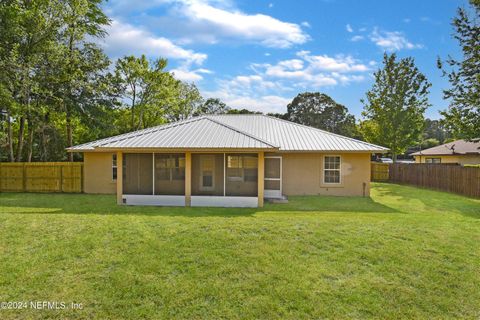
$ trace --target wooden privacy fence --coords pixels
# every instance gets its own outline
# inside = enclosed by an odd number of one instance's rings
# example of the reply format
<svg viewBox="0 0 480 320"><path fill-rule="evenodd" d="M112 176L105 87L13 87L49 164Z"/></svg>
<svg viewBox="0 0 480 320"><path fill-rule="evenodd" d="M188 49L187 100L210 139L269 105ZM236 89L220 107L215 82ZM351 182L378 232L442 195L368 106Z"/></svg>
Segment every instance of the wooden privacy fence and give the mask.
<svg viewBox="0 0 480 320"><path fill-rule="evenodd" d="M389 180L389 164L385 163L371 162L371 181L375 181L384 182Z"/></svg>
<svg viewBox="0 0 480 320"><path fill-rule="evenodd" d="M480 197L480 168L470 167L466 167L458 165L434 164L396 164L389 164L389 181L395 183L405 184L434 189L460 194L472 197Z"/></svg>
<svg viewBox="0 0 480 320"><path fill-rule="evenodd" d="M65 192L72 193L83 192L83 163L79 162L33 162L29 163L0 163L0 192Z"/></svg>

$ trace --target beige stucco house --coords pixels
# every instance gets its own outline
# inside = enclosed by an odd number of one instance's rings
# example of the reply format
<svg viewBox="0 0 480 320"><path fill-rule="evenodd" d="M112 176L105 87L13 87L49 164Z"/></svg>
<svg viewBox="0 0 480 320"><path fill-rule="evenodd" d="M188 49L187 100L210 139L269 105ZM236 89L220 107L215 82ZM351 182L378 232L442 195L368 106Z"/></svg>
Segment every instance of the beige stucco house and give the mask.
<svg viewBox="0 0 480 320"><path fill-rule="evenodd" d="M80 152L84 154L84 189L86 193L96 193L117 194L117 203L130 205L217 206L262 207L265 198L279 198L292 195L368 196L370 191L370 157L372 153L385 152L386 148L310 127L263 115L218 115L214 116L202 116L87 143L69 148L68 152Z"/></svg>
<svg viewBox="0 0 480 320"><path fill-rule="evenodd" d="M458 140L410 154L414 156L416 163L454 163L462 165L469 164L480 164L480 139L476 139L472 141Z"/></svg>

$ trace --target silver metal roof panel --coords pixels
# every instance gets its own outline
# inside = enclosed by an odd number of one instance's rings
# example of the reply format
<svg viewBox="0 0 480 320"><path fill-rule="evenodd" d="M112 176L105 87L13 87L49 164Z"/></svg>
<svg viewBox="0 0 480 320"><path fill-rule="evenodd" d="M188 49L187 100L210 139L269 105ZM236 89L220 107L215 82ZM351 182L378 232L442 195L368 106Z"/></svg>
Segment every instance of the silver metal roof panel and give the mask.
<svg viewBox="0 0 480 320"><path fill-rule="evenodd" d="M207 115L129 133L95 141L69 148L68 151L87 151L99 148L148 148L191 149L214 149L218 148L245 149L278 149L282 151L332 151L365 152L384 152L388 149L372 144L325 131L319 129L264 115Z"/></svg>

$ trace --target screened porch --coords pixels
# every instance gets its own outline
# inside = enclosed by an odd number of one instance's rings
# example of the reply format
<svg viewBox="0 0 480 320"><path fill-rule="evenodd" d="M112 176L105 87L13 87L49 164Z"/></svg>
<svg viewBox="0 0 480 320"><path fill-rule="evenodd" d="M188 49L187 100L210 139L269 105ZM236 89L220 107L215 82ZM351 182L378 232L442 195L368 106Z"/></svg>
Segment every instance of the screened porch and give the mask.
<svg viewBox="0 0 480 320"><path fill-rule="evenodd" d="M259 178L259 154L255 153L123 153L121 203L128 204L178 206L236 206L255 207L259 205L259 182L264 180Z"/></svg>

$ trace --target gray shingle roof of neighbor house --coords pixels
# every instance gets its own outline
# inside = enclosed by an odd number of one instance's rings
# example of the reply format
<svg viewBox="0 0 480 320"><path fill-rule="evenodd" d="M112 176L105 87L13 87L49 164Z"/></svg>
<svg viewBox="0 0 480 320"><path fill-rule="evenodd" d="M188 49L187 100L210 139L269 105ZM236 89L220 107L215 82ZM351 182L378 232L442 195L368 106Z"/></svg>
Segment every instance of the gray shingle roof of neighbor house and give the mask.
<svg viewBox="0 0 480 320"><path fill-rule="evenodd" d="M447 155L470 154L480 154L480 139L476 139L472 141L458 140L448 143L437 146L417 152L410 154L415 156L424 155Z"/></svg>
<svg viewBox="0 0 480 320"><path fill-rule="evenodd" d="M66 149L70 152L99 150L105 148L144 148L189 149L269 149L283 151L329 151L364 152L384 152L389 149L383 147L292 122L264 115L205 115L169 124L162 125L87 143Z"/></svg>

